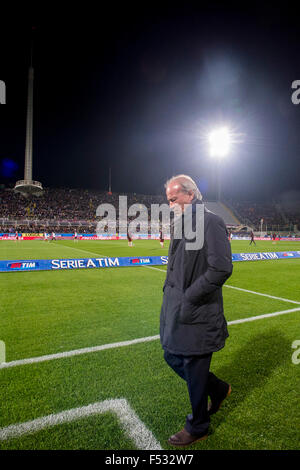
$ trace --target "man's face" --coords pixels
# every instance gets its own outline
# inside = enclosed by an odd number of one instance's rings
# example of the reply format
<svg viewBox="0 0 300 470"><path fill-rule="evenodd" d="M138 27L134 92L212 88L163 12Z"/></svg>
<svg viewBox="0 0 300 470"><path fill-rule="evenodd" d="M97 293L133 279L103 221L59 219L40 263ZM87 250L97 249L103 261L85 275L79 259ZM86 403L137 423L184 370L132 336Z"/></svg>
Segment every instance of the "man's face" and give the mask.
<svg viewBox="0 0 300 470"><path fill-rule="evenodd" d="M184 205L186 204L190 204L194 197L194 195L192 191L191 191L187 193L182 191L181 185L175 180L168 185L166 189L166 193L167 199L169 203L170 209L174 209L175 214L177 211L181 214L184 210Z"/></svg>

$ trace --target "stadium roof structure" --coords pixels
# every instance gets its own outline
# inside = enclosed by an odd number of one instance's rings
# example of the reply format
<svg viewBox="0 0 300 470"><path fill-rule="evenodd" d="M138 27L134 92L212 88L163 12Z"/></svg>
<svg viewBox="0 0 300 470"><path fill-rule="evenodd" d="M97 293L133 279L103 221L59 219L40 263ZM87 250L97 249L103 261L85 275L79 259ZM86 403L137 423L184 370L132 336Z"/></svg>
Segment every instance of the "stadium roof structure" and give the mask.
<svg viewBox="0 0 300 470"><path fill-rule="evenodd" d="M27 197L31 195L38 196L42 194L43 190L42 184L40 182L26 179L24 180L20 180L16 182L14 189L15 191L20 193L24 196L28 196Z"/></svg>

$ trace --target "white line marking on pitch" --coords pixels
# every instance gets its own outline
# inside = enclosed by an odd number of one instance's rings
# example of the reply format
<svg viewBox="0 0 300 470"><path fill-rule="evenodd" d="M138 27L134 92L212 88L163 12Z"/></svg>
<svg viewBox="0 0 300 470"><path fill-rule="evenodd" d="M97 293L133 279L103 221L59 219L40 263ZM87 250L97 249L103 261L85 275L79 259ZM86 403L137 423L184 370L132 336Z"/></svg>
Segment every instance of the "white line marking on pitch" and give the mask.
<svg viewBox="0 0 300 470"><path fill-rule="evenodd" d="M152 336L146 337L120 342L113 343L92 347L85 348L59 353L37 357L25 359L18 360L0 364L0 369L10 368L22 365L37 363L70 357L89 353L98 352L104 350L128 346L140 343L149 342L160 339L159 335ZM300 307L298 308L292 309L265 314L260 315L231 321L228 322L228 325L232 325L236 324L249 322L266 318L290 313L300 311Z"/></svg>
<svg viewBox="0 0 300 470"><path fill-rule="evenodd" d="M86 250L81 249L69 246L70 245L56 244L55 242L55 246L58 246L62 248L67 248L78 251L91 254L105 258L108 257L108 256L100 254L100 253L91 252Z"/></svg>
<svg viewBox="0 0 300 470"><path fill-rule="evenodd" d="M109 257L107 255L103 255L99 253L92 252L85 250L81 249L58 243L55 243L54 245L55 247L68 248L74 250L79 251L83 253L95 255L98 257L102 257L105 258ZM23 248L22 246L22 250L32 250L32 248L31 247L27 247ZM45 242L43 241L40 242L44 245ZM47 246L49 246L48 244ZM52 245L53 247L53 244Z"/></svg>
<svg viewBox="0 0 300 470"><path fill-rule="evenodd" d="M222 286L225 287L241 291L253 294L270 298L290 303L294 303L295 304L300 305L300 302L280 297L274 296L271 295L258 292L237 287L225 284ZM156 268L144 265L145 268L153 269L166 273L166 270L160 269L161 268Z"/></svg>
<svg viewBox="0 0 300 470"><path fill-rule="evenodd" d="M296 301L271 295L258 292L232 286L228 285L225 284L224 287L230 288L245 292L253 294L270 298L277 300L283 301L285 302L292 303L300 305L300 301Z"/></svg>
<svg viewBox="0 0 300 470"><path fill-rule="evenodd" d="M150 269L154 269L158 271L160 271L165 273L168 271L164 269L163 269L150 266L145 265L141 265L144 267Z"/></svg>
<svg viewBox="0 0 300 470"><path fill-rule="evenodd" d="M262 319L290 313L300 311L300 306L299 308L289 309L290 310L279 311L267 314L257 315L259 316L248 317L244 319L233 320L233 321L228 322L228 325L238 324L242 323L249 322Z"/></svg>
<svg viewBox="0 0 300 470"><path fill-rule="evenodd" d="M138 449L147 450L162 450L160 445L151 432L138 417L125 398L119 399L111 399L81 407L68 410L55 414L51 414L34 420L18 424L11 425L7 427L0 429L0 440L4 441L11 438L16 438L28 434L34 433L46 428L70 422L93 415L109 412L115 413L120 421L121 425L128 437L132 439Z"/></svg>
<svg viewBox="0 0 300 470"><path fill-rule="evenodd" d="M165 273L168 271L158 268L152 266L142 265L142 266L146 268L155 270L160 271Z"/></svg>
<svg viewBox="0 0 300 470"><path fill-rule="evenodd" d="M93 347L82 348L80 349L59 353L26 359L23 359L5 363L0 364L0 369L5 368L29 364L42 362L57 359L65 358L88 353L96 352L104 350L126 346L155 340L159 338L159 334L155 336L145 337L132 340L101 345Z"/></svg>

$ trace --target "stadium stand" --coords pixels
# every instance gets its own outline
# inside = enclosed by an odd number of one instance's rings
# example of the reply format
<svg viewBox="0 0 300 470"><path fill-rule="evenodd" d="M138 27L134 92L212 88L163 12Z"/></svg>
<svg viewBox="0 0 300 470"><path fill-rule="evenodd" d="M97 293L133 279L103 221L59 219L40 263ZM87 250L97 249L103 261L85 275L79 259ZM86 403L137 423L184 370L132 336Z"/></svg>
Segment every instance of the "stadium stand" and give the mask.
<svg viewBox="0 0 300 470"><path fill-rule="evenodd" d="M273 230L277 231L282 230L291 230L295 231L295 226L300 226L300 207L293 212L288 212L286 208L285 210L280 203L272 202L269 203L265 202L255 202L251 201L243 202L239 202L231 201L231 205L237 216L242 223L253 226L257 230L259 230L261 219L263 219L263 225L267 227L268 230Z"/></svg>
<svg viewBox="0 0 300 470"><path fill-rule="evenodd" d="M226 205L220 202L214 202L207 201L205 204L208 210L220 216L224 221L226 225L233 226L239 225L242 223L241 222Z"/></svg>
<svg viewBox="0 0 300 470"><path fill-rule="evenodd" d="M97 191L81 189L59 188L45 188L42 196L31 199L27 199L9 188L1 188L0 193L0 232L14 231L17 227L20 232L52 231L71 232L93 232L97 223L96 210L99 205L105 203L111 203L116 209L118 218L119 195L127 196L127 206L129 207L134 204L141 204L147 207L150 215L151 204L162 204L167 202L164 196L145 195L132 193L108 193L104 191ZM206 208L221 216L227 225L231 227L245 225L255 230L260 230L261 218L267 231L276 231L283 230L291 232L297 231L297 224L300 228L300 207L296 205L289 211L287 206L275 202L268 203L231 201L224 203L209 201L205 201Z"/></svg>

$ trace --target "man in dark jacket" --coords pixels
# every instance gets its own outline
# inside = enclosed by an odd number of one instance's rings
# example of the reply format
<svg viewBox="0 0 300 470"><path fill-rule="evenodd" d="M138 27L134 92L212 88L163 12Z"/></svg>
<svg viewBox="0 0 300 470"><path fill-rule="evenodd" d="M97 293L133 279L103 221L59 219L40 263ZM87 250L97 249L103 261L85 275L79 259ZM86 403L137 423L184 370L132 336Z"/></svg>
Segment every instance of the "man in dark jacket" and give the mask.
<svg viewBox="0 0 300 470"><path fill-rule="evenodd" d="M187 384L193 414L188 415L183 429L168 439L169 444L176 446L186 446L207 437L210 420L210 416L218 410L222 402L231 393L231 386L218 378L209 371L212 353L223 348L228 335L227 326L223 311L222 286L232 273L232 262L231 249L225 224L220 217L200 206L203 216L197 226L197 206L202 204L202 197L194 181L186 175L179 175L166 182L166 193L169 204L175 215L175 221L183 224L187 210L192 208L192 221L195 235L202 230L204 236L202 246L195 249L188 248L188 241L184 236L176 238L172 232L169 250L167 274L163 289L164 293L160 319L160 337L166 362ZM212 400L208 408L208 394Z"/></svg>

